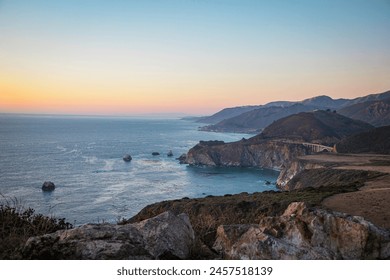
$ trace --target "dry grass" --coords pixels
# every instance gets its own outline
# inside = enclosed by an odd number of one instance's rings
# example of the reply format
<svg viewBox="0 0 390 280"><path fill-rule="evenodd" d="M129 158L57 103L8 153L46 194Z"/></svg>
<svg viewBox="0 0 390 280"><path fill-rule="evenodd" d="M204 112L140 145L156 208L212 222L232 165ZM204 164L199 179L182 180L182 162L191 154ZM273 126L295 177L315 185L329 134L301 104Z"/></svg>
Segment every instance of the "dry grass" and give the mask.
<svg viewBox="0 0 390 280"><path fill-rule="evenodd" d="M65 221L65 219L59 219L52 217L48 217L41 214L36 214L34 209L30 208L25 208L21 202L21 201L15 198L8 198L1 195L0 208L0 259L17 259L20 257L19 252L20 249L25 243L29 237L50 233L54 232L61 229L68 229L73 227L73 225Z"/></svg>

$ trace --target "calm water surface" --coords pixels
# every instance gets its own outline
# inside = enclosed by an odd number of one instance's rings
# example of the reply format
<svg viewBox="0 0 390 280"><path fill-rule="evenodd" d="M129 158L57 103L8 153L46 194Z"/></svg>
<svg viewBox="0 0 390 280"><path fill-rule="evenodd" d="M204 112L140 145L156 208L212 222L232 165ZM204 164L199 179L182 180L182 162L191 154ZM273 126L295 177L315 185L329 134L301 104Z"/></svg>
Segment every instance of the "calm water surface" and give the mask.
<svg viewBox="0 0 390 280"><path fill-rule="evenodd" d="M249 135L213 133L197 131L198 124L190 121L175 119L108 118L98 117L29 116L0 115L0 192L3 196L20 199L25 206L33 207L39 213L65 217L68 221L78 224L103 221L114 222L123 217L127 218L134 215L145 206L158 201L186 197L202 197L208 195L221 195L229 193L252 192L275 189L275 185L266 185L266 181L276 182L277 171L245 168L204 168L181 165L174 159L202 140L223 140L227 142L238 140ZM52 181L57 185L53 193L44 193L41 189L42 183L48 180ZM128 164L121 159L125 153L132 154L133 160ZM173 151L174 157L165 156L169 150ZM160 152L161 156L151 156L154 151Z"/></svg>

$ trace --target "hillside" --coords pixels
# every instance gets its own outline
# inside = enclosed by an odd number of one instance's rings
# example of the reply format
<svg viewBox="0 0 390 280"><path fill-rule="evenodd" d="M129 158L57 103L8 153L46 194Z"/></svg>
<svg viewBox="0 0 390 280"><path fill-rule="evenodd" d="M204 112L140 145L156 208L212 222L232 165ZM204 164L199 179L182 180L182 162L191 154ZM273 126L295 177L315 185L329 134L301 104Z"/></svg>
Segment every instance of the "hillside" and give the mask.
<svg viewBox="0 0 390 280"><path fill-rule="evenodd" d="M390 125L390 98L382 100L367 101L350 105L339 110L338 112L343 115L351 118L364 121L378 127L381 126Z"/></svg>
<svg viewBox="0 0 390 280"><path fill-rule="evenodd" d="M386 154L390 154L390 126L384 126L365 132L350 136L344 139L337 144L336 147L337 152L342 153L363 153Z"/></svg>
<svg viewBox="0 0 390 280"><path fill-rule="evenodd" d="M274 106L270 107L265 107L253 110L239 115L235 117L224 120L214 125L209 125L201 128L201 130L208 131L228 132L245 133L259 133L262 129L270 124L274 121L279 119L296 113L303 112L311 111L317 108L316 107L300 104L294 104L294 105L287 107Z"/></svg>
<svg viewBox="0 0 390 280"><path fill-rule="evenodd" d="M320 110L312 112L304 112L296 114L277 120L266 128L264 130L258 137L265 138L284 138L326 145L332 145L347 136L366 131L373 128L372 126L361 121L351 119L333 112Z"/></svg>

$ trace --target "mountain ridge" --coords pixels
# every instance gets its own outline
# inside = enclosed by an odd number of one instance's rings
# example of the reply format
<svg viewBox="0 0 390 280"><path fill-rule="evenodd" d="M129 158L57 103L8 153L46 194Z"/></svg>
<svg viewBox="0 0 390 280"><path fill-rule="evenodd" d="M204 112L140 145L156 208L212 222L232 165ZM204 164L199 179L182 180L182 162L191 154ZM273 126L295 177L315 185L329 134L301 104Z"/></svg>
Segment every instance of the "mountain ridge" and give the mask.
<svg viewBox="0 0 390 280"><path fill-rule="evenodd" d="M198 122L205 122L210 124L202 127L199 130L208 131L229 132L248 133L252 134L261 132L266 126L283 117L296 113L317 110L325 110L338 111L349 106L358 106L362 103L367 102L373 103L378 102L384 102L381 100L390 99L390 91L377 94L372 94L352 99L343 99L345 98L334 99L325 95L316 96L296 102L286 101L277 101L268 103L264 105L252 106L234 107L222 110L211 116L202 118L202 120L198 119ZM370 119L364 116L365 112L360 112L360 118L355 118L375 125L385 125L390 124L390 114L389 112L385 119L381 116L376 119ZM229 113L240 107L243 111L236 110L234 117ZM349 117L353 117L345 109L343 115ZM386 110L390 112L390 104Z"/></svg>

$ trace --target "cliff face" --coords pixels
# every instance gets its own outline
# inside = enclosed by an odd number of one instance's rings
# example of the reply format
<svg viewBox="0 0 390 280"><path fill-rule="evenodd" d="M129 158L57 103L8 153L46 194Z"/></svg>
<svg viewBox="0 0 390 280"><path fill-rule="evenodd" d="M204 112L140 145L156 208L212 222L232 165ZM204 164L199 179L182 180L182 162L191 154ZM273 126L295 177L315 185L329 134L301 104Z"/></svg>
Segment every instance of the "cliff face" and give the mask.
<svg viewBox="0 0 390 280"><path fill-rule="evenodd" d="M185 163L192 165L221 166L230 167L260 167L280 170L288 163L292 162L296 157L304 155L310 154L310 149L300 144L286 142L275 140L264 140L252 141L244 139L240 141L232 143L224 143L220 141L202 141L190 150L188 151Z"/></svg>
<svg viewBox="0 0 390 280"><path fill-rule="evenodd" d="M295 158L295 159L285 164L278 177L276 183L278 187L279 188L283 190L291 190L296 188L300 188L294 185L289 183L295 176L305 170L312 169L322 168L323 166L321 164L317 163L309 162Z"/></svg>

